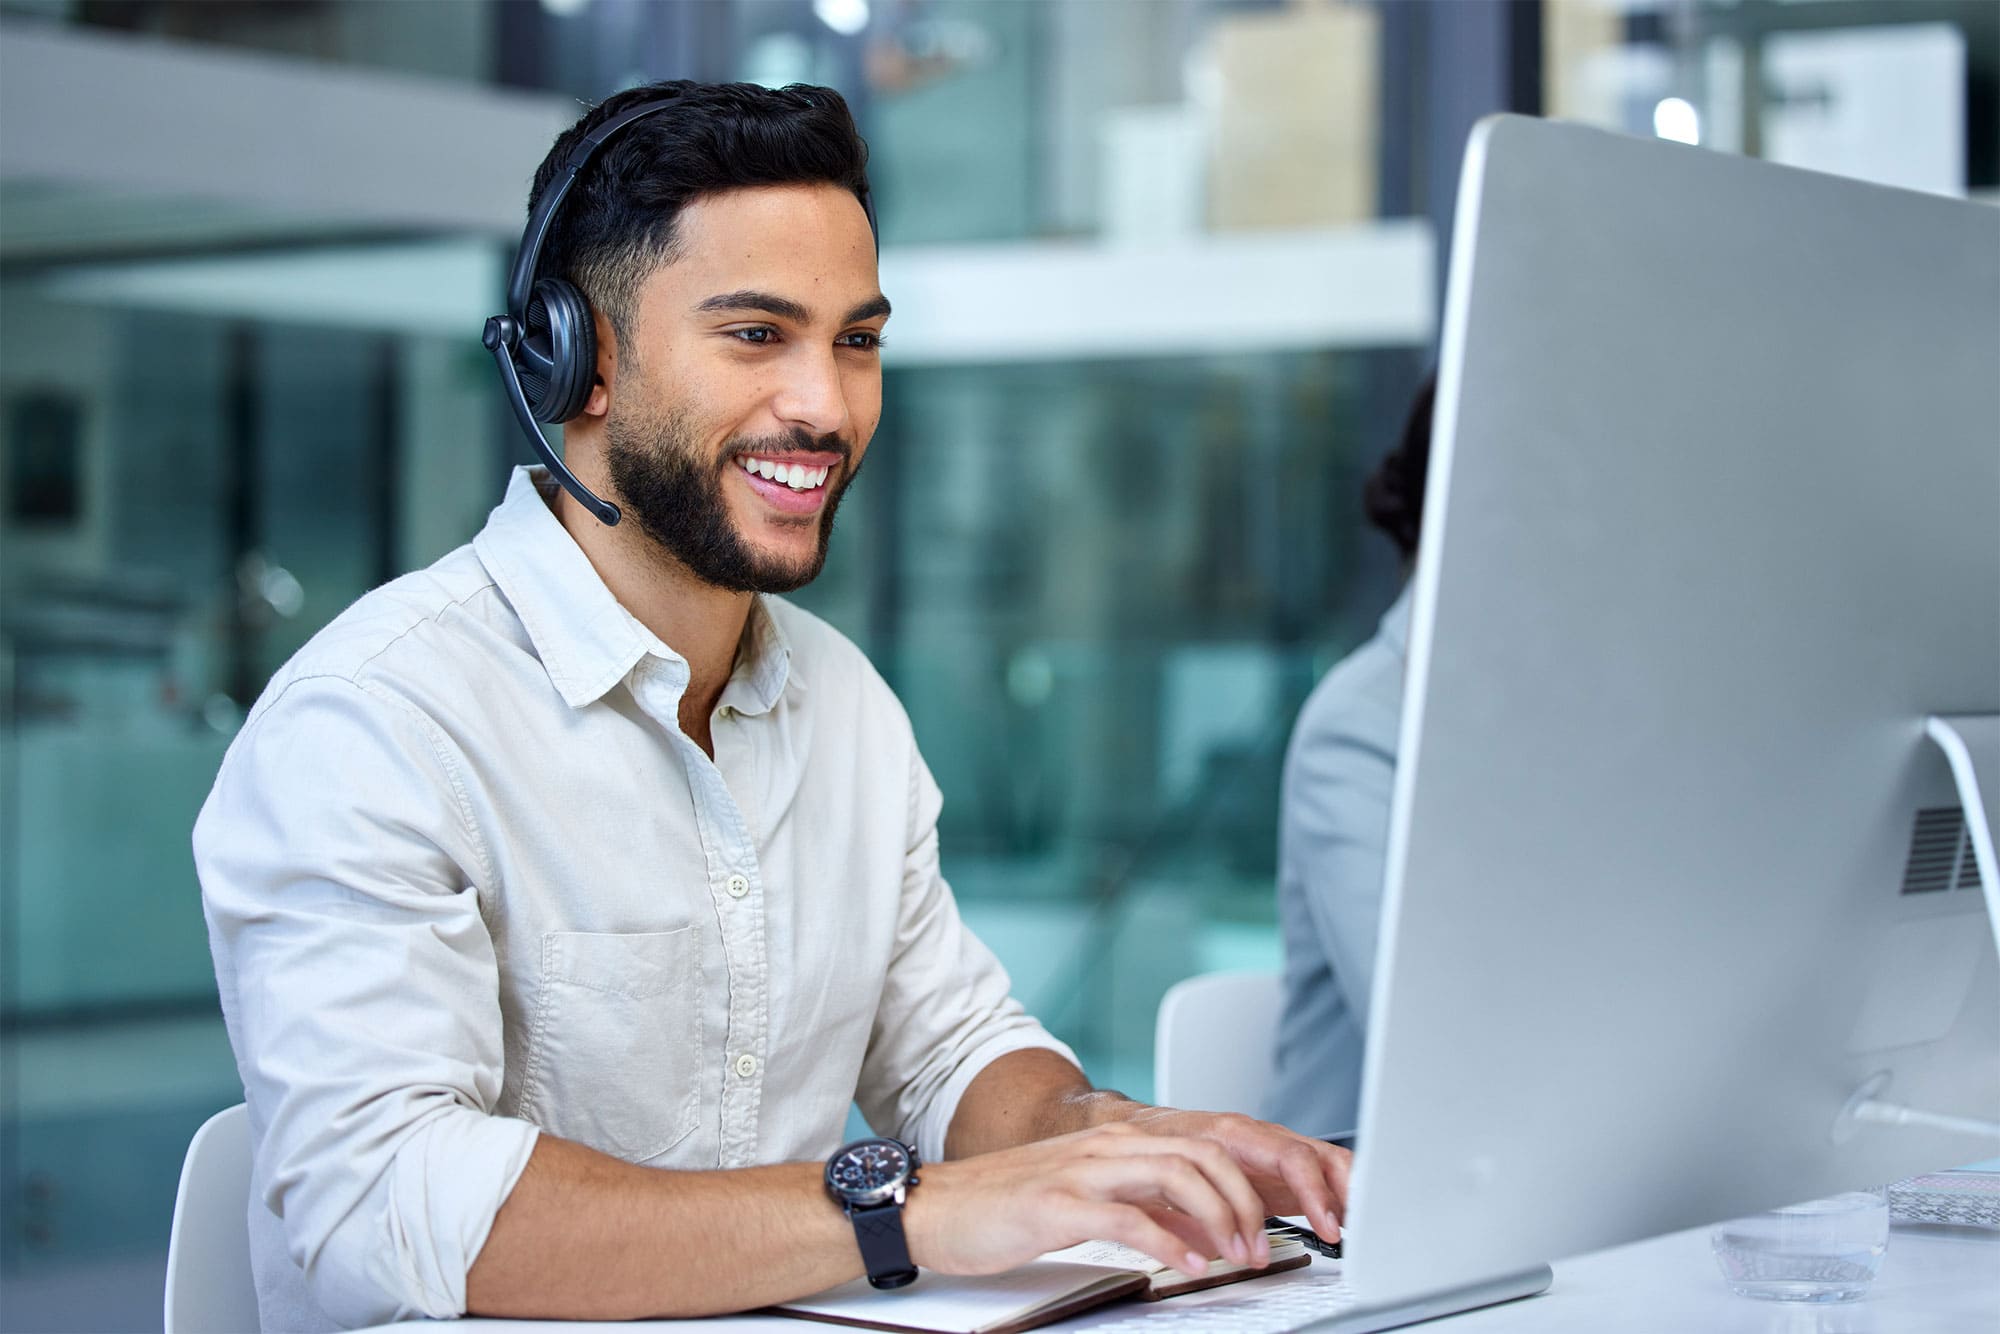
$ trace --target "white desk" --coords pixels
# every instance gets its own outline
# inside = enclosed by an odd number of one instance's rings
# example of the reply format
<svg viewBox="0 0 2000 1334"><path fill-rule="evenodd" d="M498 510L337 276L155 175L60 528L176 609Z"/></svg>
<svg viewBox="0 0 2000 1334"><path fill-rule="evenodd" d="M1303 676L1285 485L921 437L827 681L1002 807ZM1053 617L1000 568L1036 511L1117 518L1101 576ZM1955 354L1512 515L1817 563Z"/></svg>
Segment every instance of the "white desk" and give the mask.
<svg viewBox="0 0 2000 1334"><path fill-rule="evenodd" d="M1855 1302L1823 1305L1758 1301L1737 1296L1723 1282L1703 1227L1554 1264L1555 1281L1543 1296L1455 1316L1431 1326L1459 1334L1651 1332L1682 1334L2000 1334L2000 1233L1977 1229L1894 1228L1880 1274L1865 1297Z"/></svg>
<svg viewBox="0 0 2000 1334"><path fill-rule="evenodd" d="M1726 1287L1710 1253L1705 1227L1556 1263L1554 1283L1544 1295L1440 1319L1417 1327L1429 1334L2000 1334L2000 1233L1975 1229L1894 1228L1879 1278L1863 1300L1820 1306L1747 1300ZM644 1330L694 1327L790 1334L833 1327L774 1316L738 1316L699 1321L584 1323L471 1319L455 1323L453 1331L484 1331L485 1334L626 1334ZM1127 1303L1045 1328L1080 1332L1149 1308ZM1267 1280L1274 1284L1308 1280L1328 1262ZM378 1327L379 1330L436 1329L426 1321ZM1218 1299L1243 1287L1212 1290Z"/></svg>

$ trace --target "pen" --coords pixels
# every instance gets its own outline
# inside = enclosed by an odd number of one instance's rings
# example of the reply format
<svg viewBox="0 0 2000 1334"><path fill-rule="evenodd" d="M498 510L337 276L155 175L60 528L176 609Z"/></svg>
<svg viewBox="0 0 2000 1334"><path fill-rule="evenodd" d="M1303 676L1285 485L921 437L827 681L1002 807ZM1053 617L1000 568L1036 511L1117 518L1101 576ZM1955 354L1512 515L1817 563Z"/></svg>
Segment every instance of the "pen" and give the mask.
<svg viewBox="0 0 2000 1334"><path fill-rule="evenodd" d="M1342 1257L1342 1243L1338 1241L1328 1242L1311 1230L1294 1225L1278 1217L1272 1216L1265 1219L1266 1232L1281 1238L1296 1238L1309 1249L1327 1258L1338 1259Z"/></svg>

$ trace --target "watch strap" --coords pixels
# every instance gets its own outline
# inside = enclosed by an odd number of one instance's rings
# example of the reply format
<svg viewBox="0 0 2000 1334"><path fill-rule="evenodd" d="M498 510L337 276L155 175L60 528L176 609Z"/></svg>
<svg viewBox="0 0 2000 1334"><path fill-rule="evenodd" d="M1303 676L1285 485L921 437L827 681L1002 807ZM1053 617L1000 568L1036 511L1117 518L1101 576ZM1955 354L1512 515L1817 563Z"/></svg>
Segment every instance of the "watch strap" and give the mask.
<svg viewBox="0 0 2000 1334"><path fill-rule="evenodd" d="M898 1200L870 1207L848 1206L847 1213L853 1225L870 1284L879 1290L903 1287L916 1279L918 1272L910 1258L902 1220L903 1206Z"/></svg>

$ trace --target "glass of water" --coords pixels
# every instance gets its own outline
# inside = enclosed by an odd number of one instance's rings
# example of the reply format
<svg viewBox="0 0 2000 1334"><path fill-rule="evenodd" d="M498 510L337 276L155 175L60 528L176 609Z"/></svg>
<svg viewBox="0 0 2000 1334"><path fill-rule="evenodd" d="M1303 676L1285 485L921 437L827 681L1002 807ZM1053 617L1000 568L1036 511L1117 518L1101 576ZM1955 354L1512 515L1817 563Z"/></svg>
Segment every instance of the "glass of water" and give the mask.
<svg viewBox="0 0 2000 1334"><path fill-rule="evenodd" d="M1711 1242L1719 1266L1731 1289L1744 1296L1768 1300L1818 1302L1848 1301L1860 1297L1877 1274L1888 1242L1889 1218L1886 1188L1849 1192L1723 1223L1711 1230Z"/></svg>

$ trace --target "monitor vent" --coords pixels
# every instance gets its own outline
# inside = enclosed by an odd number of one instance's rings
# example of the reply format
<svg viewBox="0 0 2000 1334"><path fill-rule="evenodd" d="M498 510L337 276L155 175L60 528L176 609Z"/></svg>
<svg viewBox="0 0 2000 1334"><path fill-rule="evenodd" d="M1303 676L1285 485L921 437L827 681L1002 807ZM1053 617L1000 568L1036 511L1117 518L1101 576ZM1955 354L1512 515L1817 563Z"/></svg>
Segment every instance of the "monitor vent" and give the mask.
<svg viewBox="0 0 2000 1334"><path fill-rule="evenodd" d="M1962 808L1954 807L1920 809L1916 814L1912 832L1910 850L1901 892L1911 894L1951 890L1959 872L1961 860L1971 862ZM1976 884L1976 868L1972 874Z"/></svg>

